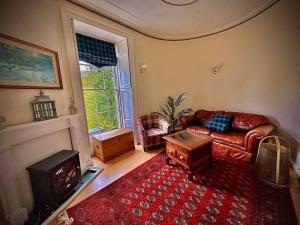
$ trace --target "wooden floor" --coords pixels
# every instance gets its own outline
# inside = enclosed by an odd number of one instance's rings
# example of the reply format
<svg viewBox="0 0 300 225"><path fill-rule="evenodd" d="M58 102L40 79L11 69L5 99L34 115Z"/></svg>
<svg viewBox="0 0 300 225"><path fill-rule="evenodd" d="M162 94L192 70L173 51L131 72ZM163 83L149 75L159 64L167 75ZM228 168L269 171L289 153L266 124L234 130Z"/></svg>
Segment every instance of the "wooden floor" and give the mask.
<svg viewBox="0 0 300 225"><path fill-rule="evenodd" d="M153 157L165 149L162 147L155 148L148 152L144 152L141 146L136 145L136 149L119 156L105 163L104 163L94 156L92 159L94 164L100 166L105 170L76 198L69 206L69 208L80 202L91 195L119 178L143 163Z"/></svg>

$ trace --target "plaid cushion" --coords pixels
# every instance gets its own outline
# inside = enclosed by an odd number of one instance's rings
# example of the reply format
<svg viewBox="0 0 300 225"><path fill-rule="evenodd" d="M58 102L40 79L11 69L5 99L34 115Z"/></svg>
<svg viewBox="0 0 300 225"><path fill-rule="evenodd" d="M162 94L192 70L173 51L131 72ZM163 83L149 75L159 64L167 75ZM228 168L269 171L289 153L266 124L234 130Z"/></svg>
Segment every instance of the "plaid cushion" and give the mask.
<svg viewBox="0 0 300 225"><path fill-rule="evenodd" d="M224 115L216 114L213 119L213 120L219 122L224 123L228 124L226 123L231 123L232 121L232 115Z"/></svg>
<svg viewBox="0 0 300 225"><path fill-rule="evenodd" d="M204 126L207 128L214 130L214 131L222 133L230 130L230 123L224 123L216 121L213 119L208 121L207 121Z"/></svg>

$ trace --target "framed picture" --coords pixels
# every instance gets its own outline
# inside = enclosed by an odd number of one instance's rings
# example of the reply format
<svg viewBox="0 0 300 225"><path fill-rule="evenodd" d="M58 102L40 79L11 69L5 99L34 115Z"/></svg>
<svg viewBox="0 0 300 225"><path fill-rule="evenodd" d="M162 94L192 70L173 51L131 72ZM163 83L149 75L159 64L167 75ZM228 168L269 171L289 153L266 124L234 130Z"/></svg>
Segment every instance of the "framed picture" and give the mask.
<svg viewBox="0 0 300 225"><path fill-rule="evenodd" d="M47 89L62 89L63 87L62 83L58 57L58 52L30 43L5 35L0 33L0 88Z"/></svg>

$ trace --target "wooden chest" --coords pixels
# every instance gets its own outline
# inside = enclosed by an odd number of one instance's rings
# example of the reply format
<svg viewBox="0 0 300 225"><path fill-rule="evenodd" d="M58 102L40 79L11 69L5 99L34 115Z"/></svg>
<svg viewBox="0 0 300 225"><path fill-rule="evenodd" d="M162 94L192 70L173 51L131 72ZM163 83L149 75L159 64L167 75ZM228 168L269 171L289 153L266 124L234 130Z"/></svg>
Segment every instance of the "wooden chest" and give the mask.
<svg viewBox="0 0 300 225"><path fill-rule="evenodd" d="M94 136L92 140L93 142L93 148L96 156L104 162L105 162L123 153L134 149L135 147L134 148L133 132L128 129L124 128L119 128L121 129L118 129L107 132Z"/></svg>

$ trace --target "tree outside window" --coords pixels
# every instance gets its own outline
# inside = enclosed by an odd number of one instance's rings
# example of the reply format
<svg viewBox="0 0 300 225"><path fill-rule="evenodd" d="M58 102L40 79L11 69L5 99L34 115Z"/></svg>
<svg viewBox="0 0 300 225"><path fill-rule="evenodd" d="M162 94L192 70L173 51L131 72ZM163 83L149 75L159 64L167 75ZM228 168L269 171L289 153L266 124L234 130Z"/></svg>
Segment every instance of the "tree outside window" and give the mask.
<svg viewBox="0 0 300 225"><path fill-rule="evenodd" d="M118 80L116 74L116 66L109 66L98 68L90 64L80 61L80 65L82 85L84 98L85 107L87 118L88 127L90 136L92 136L97 133L99 133L118 128L120 127L120 118L119 95Z"/></svg>

